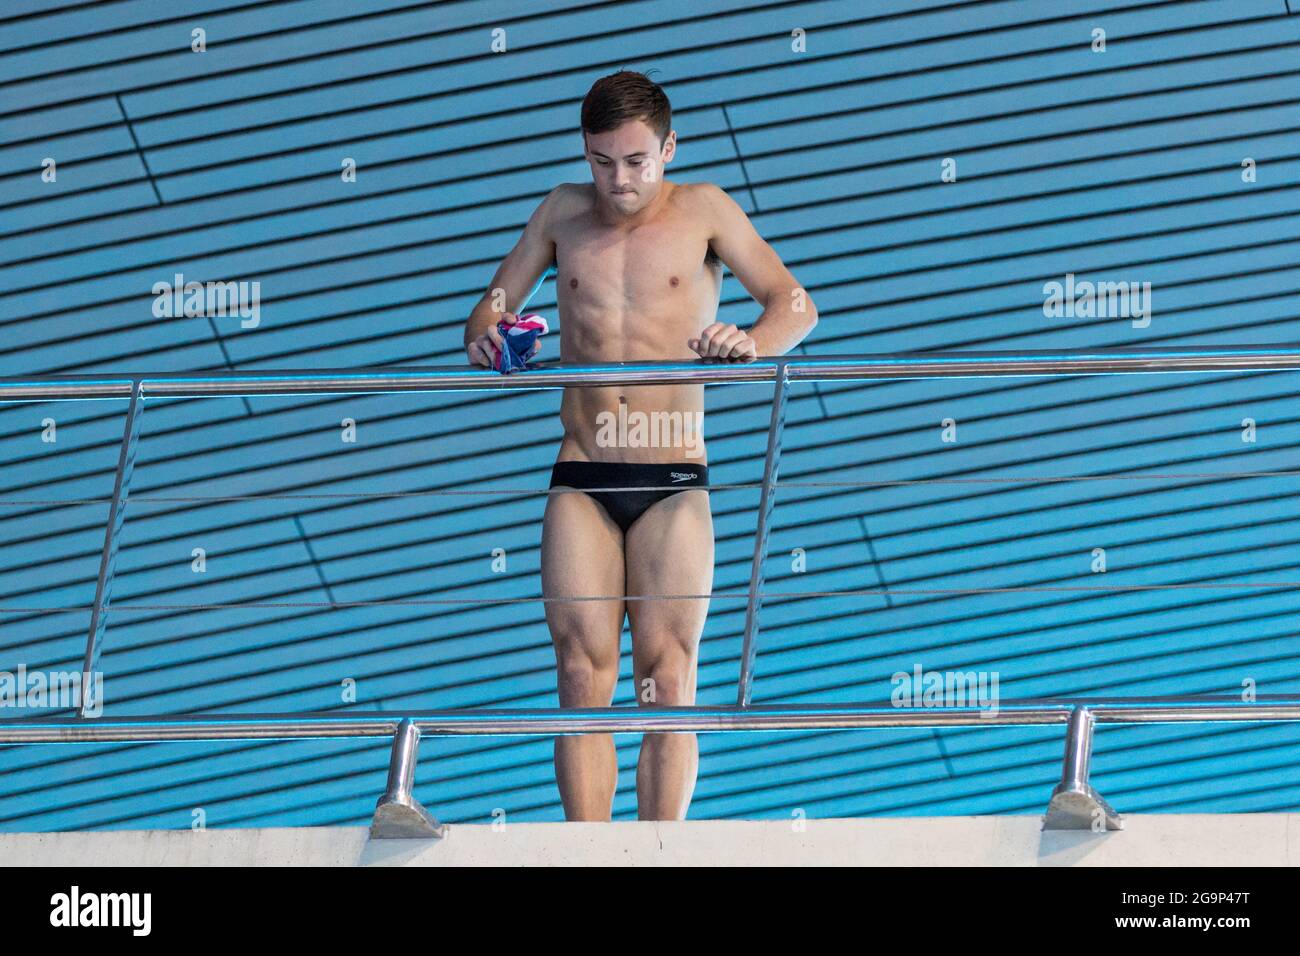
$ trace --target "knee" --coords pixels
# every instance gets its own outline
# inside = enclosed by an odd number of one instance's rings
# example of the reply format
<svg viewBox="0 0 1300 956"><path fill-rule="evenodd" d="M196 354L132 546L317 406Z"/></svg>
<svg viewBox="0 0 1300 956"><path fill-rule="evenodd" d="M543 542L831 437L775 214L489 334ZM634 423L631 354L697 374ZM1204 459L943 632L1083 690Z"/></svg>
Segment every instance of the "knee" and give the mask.
<svg viewBox="0 0 1300 956"><path fill-rule="evenodd" d="M696 659L693 653L681 649L660 655L648 665L638 679L637 694L639 703L646 706L688 706L694 703L696 679Z"/></svg>
<svg viewBox="0 0 1300 956"><path fill-rule="evenodd" d="M617 659L611 664L599 662L586 653L571 652L560 655L558 662L558 688L561 707L592 707L609 706L612 702L618 676Z"/></svg>

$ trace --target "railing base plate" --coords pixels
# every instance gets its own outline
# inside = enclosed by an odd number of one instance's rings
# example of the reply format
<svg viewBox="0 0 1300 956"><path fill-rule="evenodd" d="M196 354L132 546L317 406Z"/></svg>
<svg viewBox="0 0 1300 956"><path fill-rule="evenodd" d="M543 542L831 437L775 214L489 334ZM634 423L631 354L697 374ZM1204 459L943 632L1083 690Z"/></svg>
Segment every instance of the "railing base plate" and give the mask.
<svg viewBox="0 0 1300 956"><path fill-rule="evenodd" d="M399 800L385 796L378 802L370 830L370 839L440 839L446 835L447 827L441 824L415 799Z"/></svg>
<svg viewBox="0 0 1300 956"><path fill-rule="evenodd" d="M1092 786L1083 783L1082 787L1067 787L1059 784L1053 792L1043 823L1042 830L1062 830L1095 829L1095 823L1105 819L1105 830L1119 830L1123 828L1123 819Z"/></svg>

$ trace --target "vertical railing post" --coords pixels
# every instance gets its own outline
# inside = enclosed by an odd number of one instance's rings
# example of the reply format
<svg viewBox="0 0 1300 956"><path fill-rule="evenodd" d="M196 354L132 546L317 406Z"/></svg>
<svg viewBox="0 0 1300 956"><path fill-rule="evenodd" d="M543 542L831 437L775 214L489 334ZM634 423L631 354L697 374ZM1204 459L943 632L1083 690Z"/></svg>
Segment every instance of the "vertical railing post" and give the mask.
<svg viewBox="0 0 1300 956"><path fill-rule="evenodd" d="M414 798L413 791L415 771L418 759L419 729L410 718L405 718L399 724L394 737L386 790L377 803L370 831L371 838L378 839L405 838L439 838L445 835L445 828Z"/></svg>
<svg viewBox="0 0 1300 956"><path fill-rule="evenodd" d="M787 366L785 360L778 363L768 433L762 487L748 595L737 700L739 706L746 707L750 703L761 601L759 597L764 584L763 564L766 557L771 513L774 506L774 490L778 473L788 390Z"/></svg>
<svg viewBox="0 0 1300 956"><path fill-rule="evenodd" d="M1095 718L1093 712L1086 706L1076 706L1071 710L1066 737L1061 782L1054 789L1043 824L1045 830L1068 829L1091 829L1097 832L1122 829L1123 823L1119 815L1089 783L1089 779Z"/></svg>
<svg viewBox="0 0 1300 956"><path fill-rule="evenodd" d="M1072 709L1068 725L1062 771L1062 786L1071 789L1079 789L1088 784L1091 762L1093 733L1095 724L1091 710L1085 707L1077 706Z"/></svg>
<svg viewBox="0 0 1300 956"><path fill-rule="evenodd" d="M103 546L83 665L81 693L77 716L83 718L97 710L102 713L103 701L98 701L98 709L91 696L104 636L121 534L135 461L143 409L143 380L132 381L132 390L126 415Z"/></svg>

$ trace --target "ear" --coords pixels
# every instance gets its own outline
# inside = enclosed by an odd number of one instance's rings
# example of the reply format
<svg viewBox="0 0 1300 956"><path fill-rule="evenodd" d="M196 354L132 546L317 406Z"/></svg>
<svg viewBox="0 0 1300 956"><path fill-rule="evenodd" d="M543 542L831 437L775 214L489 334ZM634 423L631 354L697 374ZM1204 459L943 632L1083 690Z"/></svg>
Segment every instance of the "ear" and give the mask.
<svg viewBox="0 0 1300 956"><path fill-rule="evenodd" d="M675 130L670 130L663 147L662 152L662 159L665 164L671 162L675 155L676 139L676 134Z"/></svg>

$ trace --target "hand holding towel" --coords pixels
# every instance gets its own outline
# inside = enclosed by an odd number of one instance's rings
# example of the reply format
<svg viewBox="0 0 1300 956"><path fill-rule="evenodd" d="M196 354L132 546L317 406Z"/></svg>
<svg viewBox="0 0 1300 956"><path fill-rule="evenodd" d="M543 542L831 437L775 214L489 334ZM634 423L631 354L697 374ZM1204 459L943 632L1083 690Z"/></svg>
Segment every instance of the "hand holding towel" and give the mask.
<svg viewBox="0 0 1300 956"><path fill-rule="evenodd" d="M546 318L537 314L526 314L518 317L517 321L511 325L503 320L498 322L497 326L506 346L506 350L498 350L494 347L494 368L503 374L526 369L528 360L532 354L534 344L540 336L546 334L549 330Z"/></svg>

